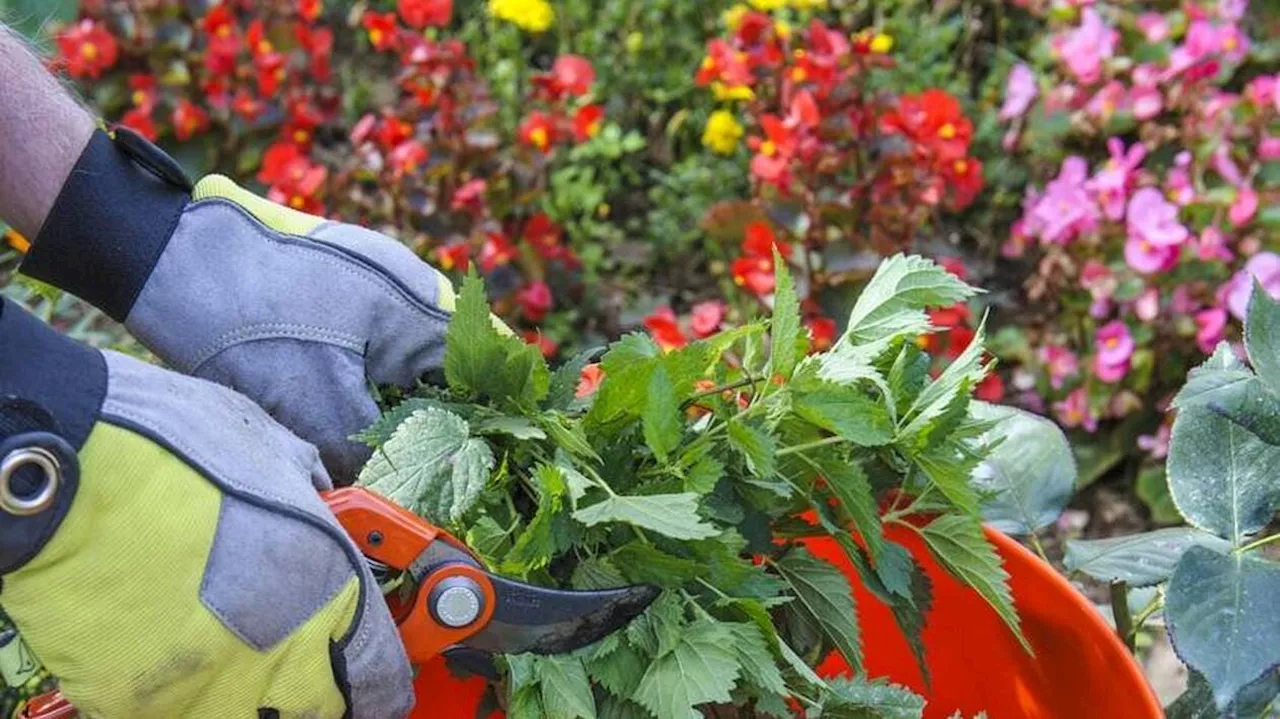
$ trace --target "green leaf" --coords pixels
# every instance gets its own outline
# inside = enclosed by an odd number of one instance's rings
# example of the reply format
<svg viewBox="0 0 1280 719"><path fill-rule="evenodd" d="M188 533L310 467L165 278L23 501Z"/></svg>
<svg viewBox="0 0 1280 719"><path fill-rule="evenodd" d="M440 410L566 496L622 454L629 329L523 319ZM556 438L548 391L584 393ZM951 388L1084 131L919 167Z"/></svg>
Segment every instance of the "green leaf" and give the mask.
<svg viewBox="0 0 1280 719"><path fill-rule="evenodd" d="M594 590L615 588L625 585L627 580L608 557L589 557L579 562L572 575L571 582L574 589L589 589Z"/></svg>
<svg viewBox="0 0 1280 719"><path fill-rule="evenodd" d="M530 420L524 417L508 416L500 416L487 419L477 424L476 429L476 434L505 434L520 440L541 440L546 439L547 434Z"/></svg>
<svg viewBox="0 0 1280 719"><path fill-rule="evenodd" d="M909 327L915 327L928 322L922 310L931 307L949 306L973 296L977 291L930 260L921 257L898 254L882 262L873 277L860 295L850 315L846 336L865 341L894 335Z"/></svg>
<svg viewBox="0 0 1280 719"><path fill-rule="evenodd" d="M1028 654L1033 651L1022 632L1018 615L1013 605L1008 583L1009 576L1002 566L1002 561L992 545L987 542L979 522L973 518L959 515L943 515L926 525L921 533L933 554L948 571L980 594L1013 632Z"/></svg>
<svg viewBox="0 0 1280 719"><path fill-rule="evenodd" d="M1166 476L1164 464L1141 469L1135 483L1135 490L1137 495L1147 506L1151 514L1152 521L1158 525L1181 524L1183 520L1172 500Z"/></svg>
<svg viewBox="0 0 1280 719"><path fill-rule="evenodd" d="M770 377L780 375L785 378L790 378L797 362L799 351L797 340L799 335L801 322L799 302L786 261L781 257L776 247L773 249L776 280L771 327L771 336Z"/></svg>
<svg viewBox="0 0 1280 719"><path fill-rule="evenodd" d="M491 561L498 557L509 542L511 533L503 528L491 516L482 516L466 531L466 545L484 558Z"/></svg>
<svg viewBox="0 0 1280 719"><path fill-rule="evenodd" d="M865 471L857 460L835 457L824 457L821 462L821 470L828 486L839 502L840 508L863 538L872 556L878 558L884 546L883 531L876 501Z"/></svg>
<svg viewBox="0 0 1280 719"><path fill-rule="evenodd" d="M499 402L508 402L521 407L531 408L546 395L549 388L550 376L545 362L537 348L509 334L501 334L494 324L485 295L483 281L473 273L464 279L455 310L447 331L444 365L446 379L451 389L466 395L485 396Z"/></svg>
<svg viewBox="0 0 1280 719"><path fill-rule="evenodd" d="M665 464L670 453L678 447L683 432L683 421L678 401L665 368L659 365L651 374L642 417L645 441L658 459Z"/></svg>
<svg viewBox="0 0 1280 719"><path fill-rule="evenodd" d="M582 369L600 352L599 347L582 350L560 367L551 375L548 394L543 402L543 406L548 409L559 410L568 410L575 402L577 388L581 378Z"/></svg>
<svg viewBox="0 0 1280 719"><path fill-rule="evenodd" d="M669 554L638 540L623 545L614 551L611 555L616 565L626 576L629 581L654 583L664 586L680 586L685 582L706 573L706 568L699 562Z"/></svg>
<svg viewBox="0 0 1280 719"><path fill-rule="evenodd" d="M1204 676L1212 687L1215 705L1224 710L1244 687L1280 666L1280 616L1275 611L1275 601L1280 595L1280 564L1245 554L1219 552L1198 545L1187 550L1170 579L1166 596L1165 615L1172 643L1180 658Z"/></svg>
<svg viewBox="0 0 1280 719"><path fill-rule="evenodd" d="M1261 285L1257 279L1253 278L1253 287L1247 311L1245 325L1245 346L1251 363L1258 374L1273 392L1280 393L1280 303L1273 299Z"/></svg>
<svg viewBox="0 0 1280 719"><path fill-rule="evenodd" d="M724 472L724 465L712 455L703 455L685 472L683 485L685 490L701 496L713 491Z"/></svg>
<svg viewBox="0 0 1280 719"><path fill-rule="evenodd" d="M693 708L701 704L727 702L731 699L730 692L738 679L739 663L732 646L734 637L727 628L718 623L703 621L687 627L672 651L654 660L646 670L632 698L647 709L658 719L701 719L702 714Z"/></svg>
<svg viewBox="0 0 1280 719"><path fill-rule="evenodd" d="M728 437L731 446L745 458L749 470L760 479L771 479L777 475L776 454L776 447L772 436L754 425L734 418L728 425Z"/></svg>
<svg viewBox="0 0 1280 719"><path fill-rule="evenodd" d="M353 436L351 440L365 444L376 449L389 440L399 426L417 411L429 408L446 409L433 399L413 397L405 400L380 416L372 425Z"/></svg>
<svg viewBox="0 0 1280 719"><path fill-rule="evenodd" d="M1220 343L1214 353L1209 359L1189 372L1186 383L1176 396L1172 406L1179 409L1192 406L1203 405L1216 401L1221 402L1224 397L1228 397L1254 381L1255 377L1238 359L1228 343Z"/></svg>
<svg viewBox="0 0 1280 719"><path fill-rule="evenodd" d="M862 678L836 677L828 682L830 696L823 708L822 716L837 719L921 719L926 700L904 687L883 681L868 681Z"/></svg>
<svg viewBox="0 0 1280 719"><path fill-rule="evenodd" d="M801 678L812 685L825 688L827 683L785 642L779 642L780 653L788 666Z"/></svg>
<svg viewBox="0 0 1280 719"><path fill-rule="evenodd" d="M588 660L587 669L591 677L610 692L621 697L628 697L633 694L645 670L648 658L628 642L619 641L616 649L605 656Z"/></svg>
<svg viewBox="0 0 1280 719"><path fill-rule="evenodd" d="M977 515L979 511L978 499L971 482L972 475L980 460L962 445L952 441L948 441L912 458L932 484L937 487L950 503L966 515Z"/></svg>
<svg viewBox="0 0 1280 719"><path fill-rule="evenodd" d="M985 319L975 332L975 336L966 348L935 380L924 387L904 415L905 424L899 433L907 438L920 436L931 429L931 424L945 412L959 394L980 383L988 371L981 361L984 351Z"/></svg>
<svg viewBox="0 0 1280 719"><path fill-rule="evenodd" d="M1248 536L1264 528L1275 513L1280 496L1280 484L1274 480L1280 473L1280 448L1264 442L1250 431L1204 407L1193 406L1181 409L1174 423L1167 465L1171 495L1180 512L1192 525L1214 533L1238 545Z"/></svg>
<svg viewBox="0 0 1280 719"><path fill-rule="evenodd" d="M1280 673L1272 672L1242 689L1235 702L1222 713L1217 709L1212 688L1206 679L1198 672L1193 670L1188 673L1188 683L1186 691L1172 704L1165 709L1166 719L1256 719L1263 716L1280 692Z"/></svg>
<svg viewBox="0 0 1280 719"><path fill-rule="evenodd" d="M825 382L816 386L815 390L793 397L792 410L801 418L861 446L881 446L890 442L894 435L894 429L883 401L874 399L856 387Z"/></svg>
<svg viewBox="0 0 1280 719"><path fill-rule="evenodd" d="M454 524L473 506L485 485L495 461L487 442L470 437L468 423L455 415L436 408L416 411L373 456L360 473L360 484L439 524Z"/></svg>
<svg viewBox="0 0 1280 719"><path fill-rule="evenodd" d="M576 508L577 502L584 497L588 490L598 486L595 481L587 477L574 468L568 458L563 456L557 457L556 464L565 480L571 501Z"/></svg>
<svg viewBox="0 0 1280 719"><path fill-rule="evenodd" d="M779 695L787 695L787 687L775 662L769 645L760 629L755 624L739 623L724 623L734 638L732 644L742 670L742 677L764 691Z"/></svg>
<svg viewBox="0 0 1280 719"><path fill-rule="evenodd" d="M856 609L850 585L842 573L833 565L815 557L802 547L777 560L775 565L780 575L789 585L796 600L789 605L822 628L823 633L829 638L855 672L861 671L863 660Z"/></svg>
<svg viewBox="0 0 1280 719"><path fill-rule="evenodd" d="M547 433L558 446L576 457L599 464L601 459L587 439L585 432L580 421L572 419L556 414L546 414L541 417L541 424Z"/></svg>
<svg viewBox="0 0 1280 719"><path fill-rule="evenodd" d="M553 656L538 657L535 665L540 684L542 704L548 716L570 719L595 719L596 715L595 703L589 679L581 659L570 656Z"/></svg>
<svg viewBox="0 0 1280 719"><path fill-rule="evenodd" d="M1280 445L1280 399L1272 389L1240 363L1228 344L1222 342L1211 358L1190 372L1187 383L1175 398L1173 406L1178 409L1197 407L1206 408L1248 430L1269 444Z"/></svg>
<svg viewBox="0 0 1280 719"><path fill-rule="evenodd" d="M1068 571L1081 572L1103 582L1125 581L1132 587L1152 586L1167 580L1184 553L1193 546L1203 546L1225 551L1230 545L1216 536L1193 528L1179 527L1126 536L1094 540L1067 540L1064 564Z"/></svg>
<svg viewBox="0 0 1280 719"><path fill-rule="evenodd" d="M1077 466L1066 437L1055 422L1022 410L976 402L970 410L978 419L994 419L1000 422L979 441L989 443L998 439L1004 440L973 470L972 481L979 490L991 493L982 505L982 515L985 521L998 530L1015 535L1029 534L1054 522L1073 496Z"/></svg>
<svg viewBox="0 0 1280 719"><path fill-rule="evenodd" d="M504 572L520 574L546 566L555 550L555 542L553 534L553 523L562 506L563 497L568 488L558 468L548 465L541 465L535 474L539 487L538 505L534 516L524 531L517 539L512 550L503 561L502 568Z"/></svg>
<svg viewBox="0 0 1280 719"><path fill-rule="evenodd" d="M689 493L637 496L613 495L596 504L580 509L573 513L573 517L588 527L610 522L621 522L656 532L677 539L687 540L702 539L716 535L720 531L713 526L703 523L697 512L698 495Z"/></svg>

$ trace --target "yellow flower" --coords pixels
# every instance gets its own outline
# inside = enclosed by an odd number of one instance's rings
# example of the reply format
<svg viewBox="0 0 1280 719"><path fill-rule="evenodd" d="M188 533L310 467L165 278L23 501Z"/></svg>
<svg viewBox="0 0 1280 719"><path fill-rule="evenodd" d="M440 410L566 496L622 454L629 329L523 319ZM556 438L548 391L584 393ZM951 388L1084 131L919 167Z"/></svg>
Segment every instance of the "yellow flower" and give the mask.
<svg viewBox="0 0 1280 719"><path fill-rule="evenodd" d="M722 154L731 154L735 150L743 135L744 129L731 112L724 110L716 110L710 115L702 136L702 143L708 148L715 152Z"/></svg>
<svg viewBox="0 0 1280 719"><path fill-rule="evenodd" d="M797 10L814 10L826 8L828 4L827 0L791 0L790 5Z"/></svg>
<svg viewBox="0 0 1280 719"><path fill-rule="evenodd" d="M755 93L751 87L744 85L726 85L720 82L712 82L712 88L713 94L718 101L751 100L755 99Z"/></svg>
<svg viewBox="0 0 1280 719"><path fill-rule="evenodd" d="M882 54L888 53L892 48L894 44L894 39L890 35L883 33L877 33L872 40L869 47L873 53Z"/></svg>
<svg viewBox="0 0 1280 719"><path fill-rule="evenodd" d="M767 12L783 8L787 5L787 0L749 0L751 6L758 10Z"/></svg>
<svg viewBox="0 0 1280 719"><path fill-rule="evenodd" d="M784 40L788 39L791 35L791 28L790 24L783 20L777 20L774 24L774 28L777 35Z"/></svg>
<svg viewBox="0 0 1280 719"><path fill-rule="evenodd" d="M722 20L726 26L731 31L736 31L741 22L743 17L750 10L745 4L737 3L722 13Z"/></svg>
<svg viewBox="0 0 1280 719"><path fill-rule="evenodd" d="M545 0L489 0L488 7L489 14L497 18L511 23L526 31L534 33L540 33L548 29L554 19L554 12L552 6Z"/></svg>

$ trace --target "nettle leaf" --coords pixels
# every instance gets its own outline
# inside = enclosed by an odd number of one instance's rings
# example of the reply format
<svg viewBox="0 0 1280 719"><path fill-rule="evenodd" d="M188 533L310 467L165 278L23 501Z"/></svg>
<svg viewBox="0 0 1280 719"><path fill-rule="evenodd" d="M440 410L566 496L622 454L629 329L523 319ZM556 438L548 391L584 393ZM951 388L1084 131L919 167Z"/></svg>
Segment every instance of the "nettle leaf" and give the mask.
<svg viewBox="0 0 1280 719"><path fill-rule="evenodd" d="M733 633L718 622L700 621L684 628L678 641L670 651L654 660L644 673L632 699L647 709L658 719L701 719L702 714L694 708L702 704L731 701L730 693L739 678L739 663L733 647Z"/></svg>
<svg viewBox="0 0 1280 719"><path fill-rule="evenodd" d="M664 367L678 403L692 395L694 382L702 376L712 355L711 345L706 342L695 342L685 347L664 354L648 336L640 333L632 333L611 344L600 362L605 375L588 415L590 422L596 425L605 425L640 416L645 406L652 372L659 366Z"/></svg>
<svg viewBox="0 0 1280 719"><path fill-rule="evenodd" d="M863 538L872 556L879 557L884 547L883 530L877 505L869 480L861 464L856 460L830 456L822 458L820 465L822 475L844 514Z"/></svg>
<svg viewBox="0 0 1280 719"><path fill-rule="evenodd" d="M881 446L890 442L894 435L894 428L884 402L874 399L855 386L841 385L824 381L812 390L795 396L792 401L792 410L801 418L817 426L832 432L856 444L864 446Z"/></svg>
<svg viewBox="0 0 1280 719"><path fill-rule="evenodd" d="M1280 303L1271 297L1255 277L1252 292L1248 306L1245 325L1245 346L1251 363L1259 375L1273 392L1280 393Z"/></svg>
<svg viewBox="0 0 1280 719"><path fill-rule="evenodd" d="M977 515L979 511L979 501L971 480L973 474L979 463L978 457L964 444L952 441L948 441L911 458L915 464L921 469L932 484L937 487L951 504L966 515Z"/></svg>
<svg viewBox="0 0 1280 719"><path fill-rule="evenodd" d="M581 351L554 372L551 376L548 394L542 403L546 409L567 410L576 402L576 392L581 376L582 369L594 359L601 352L603 348L595 347Z"/></svg>
<svg viewBox="0 0 1280 719"><path fill-rule="evenodd" d="M1197 545L1187 550L1170 579L1166 596L1165 615L1172 644L1181 659L1204 676L1212 687L1215 704L1220 710L1228 707L1244 687L1280 666L1280 617L1275 610L1276 597L1280 597L1280 564L1245 554L1231 552L1223 553Z"/></svg>
<svg viewBox="0 0 1280 719"><path fill-rule="evenodd" d="M1009 574L1004 570L1001 558L985 537L980 523L971 517L956 515L943 515L926 525L921 533L932 553L948 571L980 594L1013 632L1026 651L1032 654L1032 649L1023 634L1008 584Z"/></svg>
<svg viewBox="0 0 1280 719"><path fill-rule="evenodd" d="M1280 498L1280 484L1275 478L1280 475L1280 448L1264 442L1250 431L1204 407L1192 406L1180 409L1173 427L1167 466L1171 496L1180 513L1193 525L1221 536L1238 545L1248 536L1264 528L1275 514Z"/></svg>
<svg viewBox="0 0 1280 719"><path fill-rule="evenodd" d="M488 444L480 439L471 438L468 423L453 414L437 409L418 410L400 425L392 436L362 469L359 479L360 484L439 524L454 524L474 505L485 485L495 461Z"/></svg>
<svg viewBox="0 0 1280 719"><path fill-rule="evenodd" d="M628 642L618 640L614 649L605 655L595 657L587 662L588 672L593 679L610 692L621 697L631 697L645 671L649 658ZM617 634L605 639L615 638Z"/></svg>
<svg viewBox="0 0 1280 719"><path fill-rule="evenodd" d="M982 381L987 374L987 367L981 363L984 351L985 319L975 332L975 336L966 348L937 378L922 389L903 417L905 425L901 427L900 435L909 438L925 435L932 429L931 424L941 416L961 393L967 394L969 389Z"/></svg>
<svg viewBox="0 0 1280 719"><path fill-rule="evenodd" d="M741 623L724 623L733 637L733 647L742 671L742 678L767 693L786 696L788 692L785 682L775 662L769 645L759 627L753 624Z"/></svg>
<svg viewBox="0 0 1280 719"><path fill-rule="evenodd" d="M651 374L642 418L644 436L647 444L661 462L666 463L669 454L676 449L679 444L683 430L683 419L675 392L665 368L658 365Z"/></svg>
<svg viewBox="0 0 1280 719"><path fill-rule="evenodd" d="M735 419L728 423L728 437L731 446L744 457L751 472L760 479L771 479L777 475L776 446L773 437L767 432L753 424Z"/></svg>
<svg viewBox="0 0 1280 719"><path fill-rule="evenodd" d="M503 561L502 568L504 572L520 574L546 566L555 550L555 540L553 534L553 524L563 505L563 498L567 491L567 485L559 469L549 465L540 465L535 474L538 486L538 504L534 517L517 539L511 551Z"/></svg>
<svg viewBox="0 0 1280 719"><path fill-rule="evenodd" d="M1002 532L1018 535L1029 534L1054 522L1070 500L1074 490L1076 475L1075 460L1065 434L1053 421L1019 409L974 402L970 411L980 419L994 419L1000 421L981 441L988 443L1000 438L1004 440L973 470L972 481L977 488L991 493L982 506L982 515L985 521Z"/></svg>
<svg viewBox="0 0 1280 719"><path fill-rule="evenodd" d="M1150 586L1166 581L1185 552L1193 546L1203 546L1226 552L1230 545L1225 541L1209 533L1192 528L1179 527L1126 536L1095 540L1067 540L1064 564L1068 571L1081 572L1103 582L1124 581L1132 587Z"/></svg>
<svg viewBox="0 0 1280 719"><path fill-rule="evenodd" d="M773 250L776 281L771 326L771 334L770 377L780 375L784 378L790 378L800 353L797 341L801 326L800 308L792 277L786 262L779 254L776 246Z"/></svg>
<svg viewBox="0 0 1280 719"><path fill-rule="evenodd" d="M542 429L538 427L530 420L524 417L508 416L499 416L486 419L475 426L476 433L484 435L493 434L504 434L520 440L541 440L546 439L547 435Z"/></svg>
<svg viewBox="0 0 1280 719"><path fill-rule="evenodd" d="M697 512L698 495L691 493L637 496L613 495L600 502L573 512L573 517L585 525L590 526L611 522L620 522L650 530L677 539L687 540L702 539L717 535L720 530L702 521Z"/></svg>
<svg viewBox="0 0 1280 719"><path fill-rule="evenodd" d="M882 262L876 273L861 293L849 317L847 336L863 341L876 339L898 333L905 327L919 326L921 319L928 325L923 309L952 305L975 295L978 291L930 260L917 256L898 254Z"/></svg>
<svg viewBox="0 0 1280 719"><path fill-rule="evenodd" d="M536 659L535 669L540 685L542 704L548 716L570 719L596 719L596 706L587 672L581 659L571 656L541 656Z"/></svg>
<svg viewBox="0 0 1280 719"><path fill-rule="evenodd" d="M827 682L831 694L823 707L822 716L837 719L921 719L926 701L908 689L882 680L870 681L863 678L837 677Z"/></svg>
<svg viewBox="0 0 1280 719"><path fill-rule="evenodd" d="M507 402L530 409L546 395L549 389L550 373L537 347L526 343L511 334L499 332L493 320L485 294L483 281L473 273L464 279L455 310L447 331L444 363L445 375L450 388L464 395L488 397L498 402Z"/></svg>
<svg viewBox="0 0 1280 719"><path fill-rule="evenodd" d="M861 671L863 660L857 614L851 587L843 574L834 565L815 557L804 548L797 548L774 563L779 573L789 586L796 600L787 605L789 609L802 613L806 619L820 627L855 672Z"/></svg>

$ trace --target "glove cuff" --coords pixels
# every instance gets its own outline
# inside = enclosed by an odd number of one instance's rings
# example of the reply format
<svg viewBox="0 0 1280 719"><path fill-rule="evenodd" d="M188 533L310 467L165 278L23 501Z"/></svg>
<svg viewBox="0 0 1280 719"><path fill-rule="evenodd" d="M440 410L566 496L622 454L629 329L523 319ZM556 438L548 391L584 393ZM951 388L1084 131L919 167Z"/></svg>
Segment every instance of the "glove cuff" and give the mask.
<svg viewBox="0 0 1280 719"><path fill-rule="evenodd" d="M124 321L167 244L190 197L191 185L174 159L130 130L119 128L114 140L101 130L95 132L65 182L21 269L24 274L64 289L93 304L117 321Z"/></svg>

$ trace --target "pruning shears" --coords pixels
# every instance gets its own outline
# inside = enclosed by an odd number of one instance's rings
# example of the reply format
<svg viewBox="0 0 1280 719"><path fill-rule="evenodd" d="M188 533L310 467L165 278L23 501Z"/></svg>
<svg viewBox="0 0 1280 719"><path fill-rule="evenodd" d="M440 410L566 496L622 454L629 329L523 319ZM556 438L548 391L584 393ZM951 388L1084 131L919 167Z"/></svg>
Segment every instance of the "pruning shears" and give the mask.
<svg viewBox="0 0 1280 719"><path fill-rule="evenodd" d="M651 585L635 585L599 591L567 591L533 586L490 573L466 545L438 527L365 488L351 487L321 493L331 511L359 548L378 580L396 586L385 596L411 663L420 665L441 656L477 674L492 675L491 654L561 654L586 646L619 629L646 609L660 591ZM33 698L22 714L23 719L62 719L76 716L74 708L56 692Z"/></svg>

